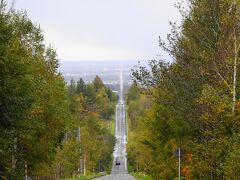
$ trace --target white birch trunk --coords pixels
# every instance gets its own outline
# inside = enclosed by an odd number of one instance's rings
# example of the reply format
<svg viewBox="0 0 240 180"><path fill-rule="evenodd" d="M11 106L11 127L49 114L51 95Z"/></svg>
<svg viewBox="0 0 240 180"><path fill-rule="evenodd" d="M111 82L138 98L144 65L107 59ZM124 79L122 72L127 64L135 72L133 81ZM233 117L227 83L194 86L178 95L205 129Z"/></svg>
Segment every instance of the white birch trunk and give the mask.
<svg viewBox="0 0 240 180"><path fill-rule="evenodd" d="M233 80L233 97L232 110L233 114L235 112L236 98L236 83L237 67L237 60L238 56L237 41L236 35L236 31L234 28L234 60L233 65L234 65Z"/></svg>

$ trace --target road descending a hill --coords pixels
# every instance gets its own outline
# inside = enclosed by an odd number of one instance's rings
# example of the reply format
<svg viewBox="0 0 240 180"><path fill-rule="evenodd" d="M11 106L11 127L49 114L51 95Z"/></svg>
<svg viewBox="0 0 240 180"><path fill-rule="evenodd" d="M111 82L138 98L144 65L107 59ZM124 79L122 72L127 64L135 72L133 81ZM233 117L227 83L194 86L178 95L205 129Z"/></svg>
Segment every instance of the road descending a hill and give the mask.
<svg viewBox="0 0 240 180"><path fill-rule="evenodd" d="M119 100L117 105L116 106L116 119L115 117L116 124L116 128L115 132L116 142L113 153L114 157L111 174L103 177L97 178L95 179L98 180L134 180L134 178L128 174L127 167L126 149L127 137L127 130L125 114L125 104L123 98L123 76L122 69L121 67L120 76L120 83Z"/></svg>

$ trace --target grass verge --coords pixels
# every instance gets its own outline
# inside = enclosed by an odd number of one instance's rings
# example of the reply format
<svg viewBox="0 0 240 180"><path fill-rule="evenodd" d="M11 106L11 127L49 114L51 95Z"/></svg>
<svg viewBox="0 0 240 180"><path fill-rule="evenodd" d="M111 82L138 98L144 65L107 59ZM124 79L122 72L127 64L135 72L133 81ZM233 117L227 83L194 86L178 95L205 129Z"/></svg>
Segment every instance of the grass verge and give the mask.
<svg viewBox="0 0 240 180"><path fill-rule="evenodd" d="M62 180L88 180L103 176L107 175L104 173L99 173L95 175L82 176L75 178L66 178Z"/></svg>
<svg viewBox="0 0 240 180"><path fill-rule="evenodd" d="M142 173L132 173L130 174L138 180L153 180L151 177L146 175Z"/></svg>

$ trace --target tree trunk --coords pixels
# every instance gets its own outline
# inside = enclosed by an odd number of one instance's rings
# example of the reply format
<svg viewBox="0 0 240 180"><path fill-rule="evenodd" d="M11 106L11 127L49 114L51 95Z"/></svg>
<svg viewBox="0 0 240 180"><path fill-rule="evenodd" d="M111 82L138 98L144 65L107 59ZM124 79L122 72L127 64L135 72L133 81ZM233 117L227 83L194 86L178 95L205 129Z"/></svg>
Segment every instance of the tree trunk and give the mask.
<svg viewBox="0 0 240 180"><path fill-rule="evenodd" d="M236 81L237 69L237 65L238 51L237 46L236 33L236 29L234 29L234 60L233 65L234 65L233 80L233 97L232 110L233 114L235 112L236 96Z"/></svg>
<svg viewBox="0 0 240 180"><path fill-rule="evenodd" d="M84 176L86 176L86 156L84 152Z"/></svg>
<svg viewBox="0 0 240 180"><path fill-rule="evenodd" d="M79 165L78 172L80 176L82 173L82 152L81 145L80 148L79 153L80 151ZM79 126L77 130L77 141L80 145L81 144L81 139L80 126Z"/></svg>

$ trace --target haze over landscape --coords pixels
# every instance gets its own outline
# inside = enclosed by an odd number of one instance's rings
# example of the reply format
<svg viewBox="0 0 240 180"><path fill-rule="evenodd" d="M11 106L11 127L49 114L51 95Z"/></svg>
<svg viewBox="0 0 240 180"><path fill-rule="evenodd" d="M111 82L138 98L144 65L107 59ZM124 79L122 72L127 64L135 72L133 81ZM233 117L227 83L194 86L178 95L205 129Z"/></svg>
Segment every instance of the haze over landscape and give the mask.
<svg viewBox="0 0 240 180"><path fill-rule="evenodd" d="M77 81L81 78L82 78L87 82L92 82L96 75L99 75L105 84L110 84L115 85L119 84L119 72L122 67L124 82L125 85L130 86L132 82L131 74L133 69L140 65L140 64L146 66L148 63L148 61L144 61L140 62L136 61L120 61L122 62L116 61L61 61L60 64L59 70L63 75L65 79L68 84L70 83L71 79Z"/></svg>

